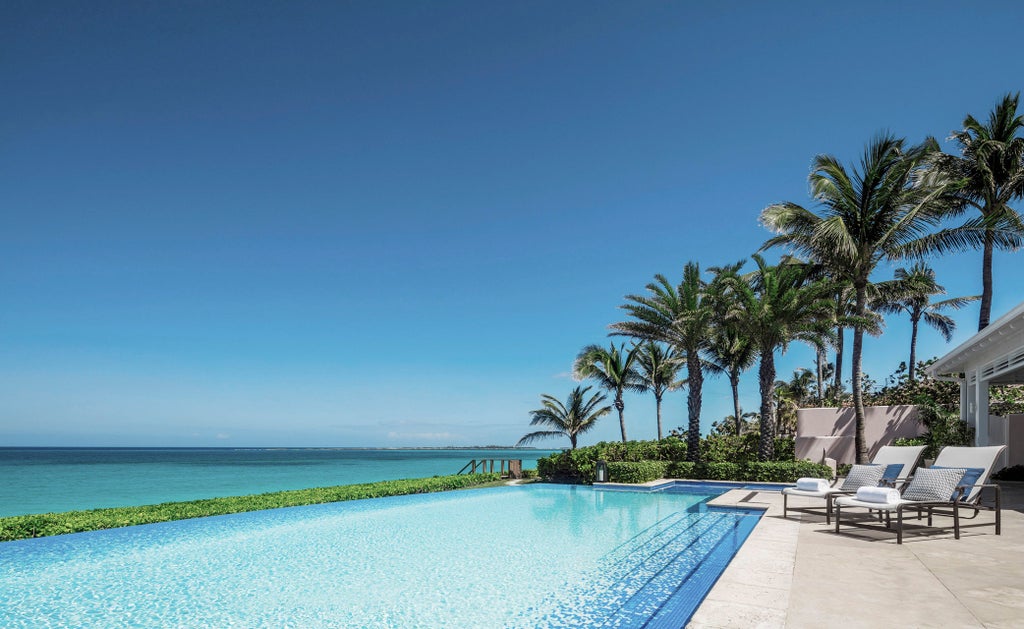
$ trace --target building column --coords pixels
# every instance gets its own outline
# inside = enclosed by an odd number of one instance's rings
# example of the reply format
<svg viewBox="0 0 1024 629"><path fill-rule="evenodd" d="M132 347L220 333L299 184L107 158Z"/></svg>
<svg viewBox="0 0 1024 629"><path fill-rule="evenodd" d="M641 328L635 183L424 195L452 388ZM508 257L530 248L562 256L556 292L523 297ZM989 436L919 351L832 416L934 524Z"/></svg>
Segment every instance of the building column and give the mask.
<svg viewBox="0 0 1024 629"><path fill-rule="evenodd" d="M989 445L988 423L989 411L989 390L988 381L981 378L980 369L975 376L975 419L976 433L975 442L977 446L985 446Z"/></svg>

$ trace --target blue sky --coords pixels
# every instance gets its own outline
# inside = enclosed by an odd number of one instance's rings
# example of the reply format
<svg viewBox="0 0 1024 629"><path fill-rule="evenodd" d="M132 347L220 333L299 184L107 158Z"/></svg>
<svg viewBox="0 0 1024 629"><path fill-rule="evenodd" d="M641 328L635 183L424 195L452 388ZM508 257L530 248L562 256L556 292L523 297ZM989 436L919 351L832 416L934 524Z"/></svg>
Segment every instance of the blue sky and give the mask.
<svg viewBox="0 0 1024 629"><path fill-rule="evenodd" d="M813 155L825 152L852 162L873 135L887 129L916 142L931 134L944 140L969 112L981 118L1004 92L1021 90L1024 62L1016 42L1024 9L1011 3L762 3L484 2L396 3L68 3L7 2L0 12L0 353L0 445L363 446L510 444L524 433L542 392L564 397L574 385L567 373L579 348L605 338L626 294L640 292L656 272L677 278L688 259L710 266L736 261L757 250L768 234L756 223L762 207L785 199L808 204L806 178ZM866 344L865 369L880 380L905 358L909 323L892 317L884 337ZM933 262L951 296L980 293L980 253L967 253ZM999 254L995 266L995 317L1024 299L1019 254ZM631 438L654 436L653 398L631 396L625 409ZM732 411L727 382L720 378L705 385L704 427ZM810 350L796 345L779 362L780 378L814 361ZM666 426L685 423L685 393L666 399ZM939 355L951 347L926 329L918 355ZM961 312L955 345L976 329L977 306ZM617 422L611 416L582 443L617 438ZM743 405L757 407L756 373L743 382Z"/></svg>

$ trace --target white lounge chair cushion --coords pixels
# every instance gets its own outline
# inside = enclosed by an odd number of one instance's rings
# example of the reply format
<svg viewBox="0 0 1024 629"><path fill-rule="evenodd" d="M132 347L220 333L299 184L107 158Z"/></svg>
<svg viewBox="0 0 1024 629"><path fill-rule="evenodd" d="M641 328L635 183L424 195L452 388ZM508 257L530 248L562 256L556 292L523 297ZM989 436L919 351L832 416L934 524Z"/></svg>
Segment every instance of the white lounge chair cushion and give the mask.
<svg viewBox="0 0 1024 629"><path fill-rule="evenodd" d="M887 466L873 465L853 465L845 480L840 488L843 491L854 491L864 486L876 487L881 480Z"/></svg>
<svg viewBox="0 0 1024 629"><path fill-rule="evenodd" d="M908 501L949 502L953 492L964 476L965 472L964 468L925 468L919 469L904 493L903 498Z"/></svg>

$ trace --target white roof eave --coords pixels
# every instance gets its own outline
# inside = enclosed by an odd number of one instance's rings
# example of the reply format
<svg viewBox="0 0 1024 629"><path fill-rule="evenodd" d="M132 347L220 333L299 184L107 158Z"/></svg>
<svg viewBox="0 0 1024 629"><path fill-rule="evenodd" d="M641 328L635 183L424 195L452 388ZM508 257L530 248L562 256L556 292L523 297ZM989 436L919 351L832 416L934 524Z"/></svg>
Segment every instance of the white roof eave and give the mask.
<svg viewBox="0 0 1024 629"><path fill-rule="evenodd" d="M1024 325L1024 301L1007 313L939 359L925 370L932 377L945 374L960 373L967 371L969 355L996 337L1014 331L1014 322Z"/></svg>

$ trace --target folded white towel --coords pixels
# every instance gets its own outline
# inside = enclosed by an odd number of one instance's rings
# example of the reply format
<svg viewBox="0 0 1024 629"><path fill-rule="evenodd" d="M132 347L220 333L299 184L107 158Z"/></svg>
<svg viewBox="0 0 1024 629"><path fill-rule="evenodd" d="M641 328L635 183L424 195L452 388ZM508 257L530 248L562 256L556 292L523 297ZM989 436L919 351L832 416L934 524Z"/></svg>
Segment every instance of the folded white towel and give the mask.
<svg viewBox="0 0 1024 629"><path fill-rule="evenodd" d="M899 491L893 488L883 487L862 487L857 490L856 497L860 501L885 504L895 504L899 502L901 496Z"/></svg>
<svg viewBox="0 0 1024 629"><path fill-rule="evenodd" d="M818 478L801 478L797 480L797 488L804 491L821 492L829 491L830 486L827 480Z"/></svg>

